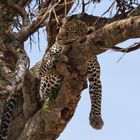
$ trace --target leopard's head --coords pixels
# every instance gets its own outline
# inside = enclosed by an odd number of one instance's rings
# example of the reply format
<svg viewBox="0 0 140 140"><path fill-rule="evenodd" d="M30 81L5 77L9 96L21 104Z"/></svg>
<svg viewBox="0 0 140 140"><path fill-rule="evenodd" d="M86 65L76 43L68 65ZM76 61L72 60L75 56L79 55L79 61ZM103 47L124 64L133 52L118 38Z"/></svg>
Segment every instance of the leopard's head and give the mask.
<svg viewBox="0 0 140 140"><path fill-rule="evenodd" d="M57 39L65 43L65 42L69 42L70 40L70 42L74 40L76 40L84 36L89 34L90 33L94 31L94 28L89 27L86 23L82 21L77 17L72 17L74 18L68 18L63 20L62 23L63 23L59 30L59 32L57 36Z"/></svg>

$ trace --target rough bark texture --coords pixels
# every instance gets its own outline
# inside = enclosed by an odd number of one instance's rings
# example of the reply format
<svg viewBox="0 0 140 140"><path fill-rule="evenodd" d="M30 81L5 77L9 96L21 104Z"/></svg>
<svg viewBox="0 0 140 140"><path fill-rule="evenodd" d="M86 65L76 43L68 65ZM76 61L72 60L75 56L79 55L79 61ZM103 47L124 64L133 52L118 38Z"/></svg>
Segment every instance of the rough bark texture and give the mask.
<svg viewBox="0 0 140 140"><path fill-rule="evenodd" d="M81 92L83 88L83 84L84 84L75 73L70 73L65 66L66 65L61 64L58 66L61 71L59 71L60 73L64 75L64 80L60 89L57 97L56 100L53 100L48 108L44 110L44 109L39 110L33 117L29 119L29 120L26 124L26 126L19 139L20 140L26 140L24 139L31 140L39 140L37 139L46 140L53 140L57 138L63 130L73 115L73 114L75 111L78 101L79 101ZM32 130L34 131L29 131Z"/></svg>
<svg viewBox="0 0 140 140"><path fill-rule="evenodd" d="M120 42L130 38L130 36L133 37L138 37L140 33L137 29L139 28L140 19L139 17L136 17L124 20L109 24L98 30L94 38L88 38L81 43L75 46L72 45L72 49L67 53L68 55L69 61L70 59L71 68L78 69L78 73L72 70L72 73L69 72L66 67L60 67L56 70L60 70L64 69L64 71L60 72L63 76L64 73L64 80L60 90L58 96L55 101L52 102L49 108L49 110L43 110L45 111L40 110L35 113L33 111L37 109L36 105L32 107L31 105L30 107L30 100L29 103L29 107L28 104L28 100L32 97L30 97L32 93L28 95L24 94L24 100L27 101L24 106L28 105L27 106L25 112L24 116L28 116L28 114L34 114L28 121L27 121L23 131L18 139L21 140L27 139L28 140L35 140L39 139L44 140L55 140L60 134L62 132L73 115L75 111L78 102L80 98L80 95L84 87L85 82L84 79L86 78L82 77L82 76L84 69L84 65L87 59L91 56L104 52L108 49ZM133 28L133 32L129 32L130 26L131 21L134 20L136 21L132 24L134 25L133 27L131 23L131 28ZM125 32L123 31L127 31L125 35L121 33ZM116 30L120 27L120 31ZM99 45L98 42L98 38L99 40ZM138 28L136 28L136 24L137 26ZM115 39L112 38L117 38ZM66 65L61 65L64 66Z"/></svg>
<svg viewBox="0 0 140 140"><path fill-rule="evenodd" d="M97 17L85 14L80 20L85 22L92 27L94 23L95 31L95 35L91 34L80 39L72 42L66 42L66 46L70 47L70 49L66 49L67 56L70 61L69 66L62 63L58 63L55 71L63 76L63 81L59 91L56 98L53 98L51 102L45 109L41 107L37 100L37 94L39 86L39 80L27 70L22 87L20 90L15 109L12 123L11 123L8 135L8 140L55 140L65 128L68 123L72 117L74 113L81 95L83 89L86 88L86 85L84 73L86 60L90 57L102 53L111 48L115 45L130 38L135 38L140 36L140 16L138 16L132 12L127 19L122 19L122 16L109 19L105 18ZM28 25L26 23L18 33L11 33L11 31L6 34L7 30L3 32L2 27L0 30L0 90L3 91L3 85L7 85L7 79L13 77L13 75L8 75L15 72L15 66L18 59L15 47L22 48L24 42L33 32L37 31L40 27L45 26L43 23L42 18L38 16L35 21ZM51 46L55 40L56 35L59 31L57 29L51 28L57 25L54 14L55 13L51 14L51 19L47 26L49 46ZM64 8L56 7L56 12L60 18L64 17ZM27 0L20 0L19 5L24 7L29 1ZM46 1L42 7L49 5L52 1ZM0 111L2 112L3 101L1 101ZM71 9L71 4L67 9L66 13ZM27 16L25 12L24 20L26 21ZM43 20L47 19L48 16L47 13ZM67 2L73 2L72 0L68 0ZM15 13L12 13L11 17L14 16ZM55 0L52 2L56 3Z"/></svg>

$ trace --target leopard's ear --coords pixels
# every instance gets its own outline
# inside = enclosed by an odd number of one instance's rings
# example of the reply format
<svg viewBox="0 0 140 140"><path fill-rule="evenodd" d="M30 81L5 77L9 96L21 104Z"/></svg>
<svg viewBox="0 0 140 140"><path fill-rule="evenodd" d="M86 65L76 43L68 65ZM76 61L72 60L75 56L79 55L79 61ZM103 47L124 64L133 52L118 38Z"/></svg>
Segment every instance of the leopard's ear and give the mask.
<svg viewBox="0 0 140 140"><path fill-rule="evenodd" d="M59 22L58 26L61 27L62 27L62 24L64 26L67 21L67 18L66 17L61 20Z"/></svg>
<svg viewBox="0 0 140 140"><path fill-rule="evenodd" d="M58 26L59 29L63 24L62 20L60 20L57 26Z"/></svg>
<svg viewBox="0 0 140 140"><path fill-rule="evenodd" d="M85 34L89 35L93 33L95 33L95 28L94 27L90 27L87 29L87 33Z"/></svg>

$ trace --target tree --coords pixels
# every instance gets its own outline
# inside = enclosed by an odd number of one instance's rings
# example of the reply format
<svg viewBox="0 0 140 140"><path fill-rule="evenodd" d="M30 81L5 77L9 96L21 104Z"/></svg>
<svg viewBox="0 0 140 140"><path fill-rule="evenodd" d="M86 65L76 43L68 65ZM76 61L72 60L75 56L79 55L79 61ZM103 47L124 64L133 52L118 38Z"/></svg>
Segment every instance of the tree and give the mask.
<svg viewBox="0 0 140 140"><path fill-rule="evenodd" d="M82 91L85 87L84 78L82 74L83 67L72 73L67 69L67 65L59 62L56 69L60 74L64 75L64 81L61 87L57 98L49 104L49 109L41 110L37 98L38 87L39 89L38 79L31 74L27 67L29 60L24 50L24 43L32 34L36 32L41 28L46 27L46 31L48 36L48 49L52 46L55 41L58 30L58 26L62 20L67 15L75 1L74 0L60 1L55 0L51 1L48 0L44 1L38 0L34 1L28 0L23 0L17 1L13 0L9 1L10 0L5 1L1 0L0 3L0 24L0 46L1 59L0 57L1 65L0 71L1 81L0 88L1 100L5 100L12 93L19 92L14 114L14 119L11 124L8 136L8 139L13 140L17 139L22 140L26 139L31 140L41 139L42 140L55 140L64 129L74 113ZM85 7L91 3L102 2L94 0L80 3L78 0L77 7L81 4L82 6L82 12L81 21L84 20L88 23L89 22L94 21L94 26L96 26L94 35L90 34L84 36L78 40L74 40L65 42L65 46L79 46L75 50L73 53L70 49L66 50L67 54L71 54L71 58L72 62L70 66L78 68L77 64L80 65L86 60L88 56L100 54L111 48L117 51L128 52L135 50L139 48L139 42L133 47L124 49L114 46L117 44L131 38L139 37L140 20L139 17L139 9L138 2L134 0L126 1L114 1L107 12L111 11L112 6L116 4L117 11L114 17L110 18L97 17L85 14ZM80 46L83 46L88 54L86 57L83 52ZM77 51L79 56L73 55Z"/></svg>

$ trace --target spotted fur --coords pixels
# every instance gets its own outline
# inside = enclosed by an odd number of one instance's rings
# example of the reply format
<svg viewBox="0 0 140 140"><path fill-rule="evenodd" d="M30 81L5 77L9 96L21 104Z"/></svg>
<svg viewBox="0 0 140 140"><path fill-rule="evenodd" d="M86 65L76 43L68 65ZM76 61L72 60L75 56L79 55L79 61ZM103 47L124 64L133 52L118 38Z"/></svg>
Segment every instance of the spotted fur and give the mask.
<svg viewBox="0 0 140 140"><path fill-rule="evenodd" d="M13 109L15 105L16 101L16 95L12 96L10 96L8 100L6 102L4 106L4 109L2 115L0 127L0 140L6 140L7 139L7 135L10 123L11 123L12 118L13 114L12 116L13 112Z"/></svg>
<svg viewBox="0 0 140 140"><path fill-rule="evenodd" d="M54 62L55 58L59 55L62 50L62 46L61 48L60 46L57 41L56 41L46 54L44 55L43 59L39 72L39 76L42 77L46 75L54 66Z"/></svg>
<svg viewBox="0 0 140 140"><path fill-rule="evenodd" d="M60 75L54 73L50 73L52 74L49 74L46 76L41 77L40 89L39 92L41 100L41 101L45 101L45 99L47 99L49 95L54 91L52 90L58 90L61 84L62 78Z"/></svg>
<svg viewBox="0 0 140 140"><path fill-rule="evenodd" d="M102 128L104 123L101 117L101 102L102 94L101 96L102 88L100 78L100 66L98 62L96 57L94 57L89 60L88 59L87 65L88 69L87 70L87 74L89 82L89 91L91 103L91 109L89 118L90 122L90 124L93 128L100 129Z"/></svg>

